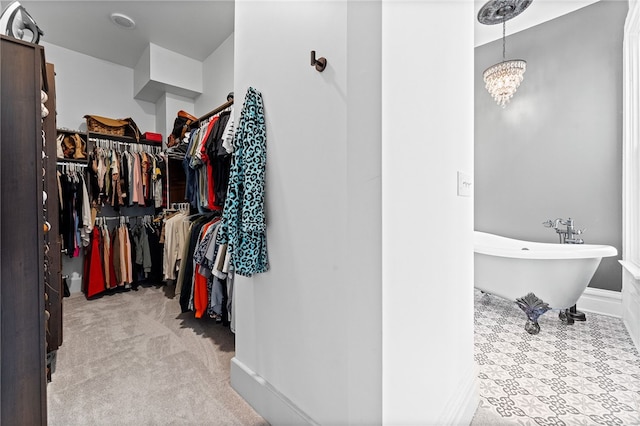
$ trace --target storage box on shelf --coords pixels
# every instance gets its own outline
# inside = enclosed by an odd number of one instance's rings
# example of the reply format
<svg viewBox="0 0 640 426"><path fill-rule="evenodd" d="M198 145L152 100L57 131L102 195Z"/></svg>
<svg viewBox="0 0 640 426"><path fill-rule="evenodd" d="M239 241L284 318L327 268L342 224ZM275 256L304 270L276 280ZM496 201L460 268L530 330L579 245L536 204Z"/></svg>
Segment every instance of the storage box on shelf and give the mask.
<svg viewBox="0 0 640 426"><path fill-rule="evenodd" d="M145 132L143 135L143 138L157 143L162 143L162 135L158 133L149 132Z"/></svg>

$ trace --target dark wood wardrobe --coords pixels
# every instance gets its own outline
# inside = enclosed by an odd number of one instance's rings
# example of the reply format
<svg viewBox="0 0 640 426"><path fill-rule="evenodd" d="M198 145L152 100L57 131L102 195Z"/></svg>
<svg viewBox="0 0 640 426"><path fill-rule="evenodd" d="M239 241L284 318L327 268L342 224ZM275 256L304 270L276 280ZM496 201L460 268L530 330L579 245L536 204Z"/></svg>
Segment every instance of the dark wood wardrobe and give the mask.
<svg viewBox="0 0 640 426"><path fill-rule="evenodd" d="M0 425L46 425L47 346L58 348L62 341L62 296L60 274L60 251L57 227L58 222L55 145L55 89L53 85L53 67L46 64L43 47L0 35L0 305ZM41 89L48 93L47 107L51 113L42 121L41 116ZM45 220L53 226L47 233L44 228ZM47 201L43 204L43 191L47 191ZM43 129L46 149L43 157Z"/></svg>

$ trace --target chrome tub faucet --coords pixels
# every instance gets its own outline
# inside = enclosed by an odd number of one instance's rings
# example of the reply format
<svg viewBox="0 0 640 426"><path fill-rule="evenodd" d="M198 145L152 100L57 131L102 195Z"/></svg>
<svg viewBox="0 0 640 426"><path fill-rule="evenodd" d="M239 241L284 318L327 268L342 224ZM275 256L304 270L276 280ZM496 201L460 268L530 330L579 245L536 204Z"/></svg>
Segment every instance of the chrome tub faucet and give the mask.
<svg viewBox="0 0 640 426"><path fill-rule="evenodd" d="M585 240L577 237L584 232L584 229L577 229L575 228L573 219L570 218L566 219L558 218L554 220L549 219L543 223L544 227L553 228L559 236L561 244L583 244ZM565 226L564 230L561 226Z"/></svg>

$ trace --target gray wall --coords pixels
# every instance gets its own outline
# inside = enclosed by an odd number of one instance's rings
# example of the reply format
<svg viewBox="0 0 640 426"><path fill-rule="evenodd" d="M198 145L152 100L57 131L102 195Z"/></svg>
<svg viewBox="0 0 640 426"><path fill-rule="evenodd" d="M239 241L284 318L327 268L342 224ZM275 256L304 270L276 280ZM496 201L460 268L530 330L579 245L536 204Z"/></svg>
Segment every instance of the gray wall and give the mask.
<svg viewBox="0 0 640 426"><path fill-rule="evenodd" d="M553 230L543 227L542 222L548 219L572 217L579 228L587 228L582 236L586 243L614 245L621 254L622 244L622 59L623 28L628 6L626 1L601 1L572 13L507 37L507 59L526 59L527 65L524 81L508 106L504 110L495 103L484 87L482 71L502 59L502 40L486 44L475 49L475 229L520 239L558 243L558 237ZM621 291L621 269L618 258L604 258L589 287ZM496 33L501 34L502 26L495 26Z"/></svg>

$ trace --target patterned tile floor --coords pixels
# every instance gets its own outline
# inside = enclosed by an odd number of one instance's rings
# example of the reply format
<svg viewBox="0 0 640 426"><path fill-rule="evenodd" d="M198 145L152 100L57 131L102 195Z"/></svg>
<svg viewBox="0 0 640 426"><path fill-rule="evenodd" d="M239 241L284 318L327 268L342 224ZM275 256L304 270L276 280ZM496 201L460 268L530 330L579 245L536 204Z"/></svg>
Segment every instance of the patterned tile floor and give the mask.
<svg viewBox="0 0 640 426"><path fill-rule="evenodd" d="M480 408L491 410L501 420L500 424L531 425L640 425L640 357L621 319L586 312L587 321L568 325L559 320L557 311L548 311L539 320L541 331L536 335L530 335L524 329L526 317L516 304L485 294L475 290L475 358L479 371Z"/></svg>

